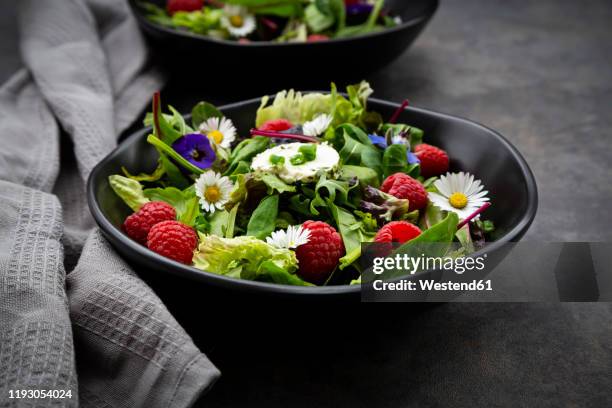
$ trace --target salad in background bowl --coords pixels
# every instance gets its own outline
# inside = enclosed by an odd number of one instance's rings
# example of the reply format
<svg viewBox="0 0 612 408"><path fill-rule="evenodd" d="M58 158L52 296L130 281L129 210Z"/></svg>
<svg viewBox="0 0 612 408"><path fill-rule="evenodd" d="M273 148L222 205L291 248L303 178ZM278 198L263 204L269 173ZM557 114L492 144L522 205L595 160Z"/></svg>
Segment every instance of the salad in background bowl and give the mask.
<svg viewBox="0 0 612 408"><path fill-rule="evenodd" d="M398 250L416 243L459 243L462 251L453 256L466 256L483 246L485 238L494 231L494 224L480 215L491 203L489 193L476 174L451 170L449 152L427 143L427 134L422 129L398 120L406 104L401 106L388 118L368 107L368 99L372 92L368 82L347 87L345 95L338 93L334 85L329 93L302 93L292 90L279 92L273 99L262 97L249 133L240 132L230 117L206 101L197 103L188 121L171 106L163 113L159 93L154 96L152 111L144 122L152 127L145 140L158 152L157 167L150 173L136 173L134 168L123 167L121 172L108 176L108 182L115 194L134 212L123 219L122 230L133 240L159 255L206 272L230 278L285 285L308 286L346 285L360 283L361 267L359 261L363 241L401 245Z"/></svg>
<svg viewBox="0 0 612 408"><path fill-rule="evenodd" d="M313 1L289 0L278 1L262 0L238 0L227 2L206 2L200 9L200 3L194 4L194 11L176 10L169 14L167 0L128 0L141 29L150 43L152 54L160 64L177 73L176 78L186 78L192 87L200 83L193 78L210 77L230 80L242 89L254 87L268 79L282 87L304 86L317 80L340 78L347 81L356 81L368 73L384 67L403 53L423 30L437 9L438 0L388 0L384 2L345 4L339 0ZM218 81L205 81L208 89Z"/></svg>
<svg viewBox="0 0 612 408"><path fill-rule="evenodd" d="M139 3L148 21L170 28L217 39L230 40L246 43L253 41L302 42L324 41L334 38L342 38L370 33L397 26L402 22L400 15L393 16L384 7L384 0L258 0L227 0L223 1L185 0L166 0L165 8L153 2L144 0Z"/></svg>

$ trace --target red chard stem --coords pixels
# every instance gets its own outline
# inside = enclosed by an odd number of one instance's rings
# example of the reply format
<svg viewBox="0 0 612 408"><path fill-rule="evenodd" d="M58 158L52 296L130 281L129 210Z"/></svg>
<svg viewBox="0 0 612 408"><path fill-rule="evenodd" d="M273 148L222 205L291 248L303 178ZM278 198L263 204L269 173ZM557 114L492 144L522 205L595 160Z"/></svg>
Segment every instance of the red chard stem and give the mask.
<svg viewBox="0 0 612 408"><path fill-rule="evenodd" d="M466 218L457 225L457 230L461 229L464 226L481 213L491 206L491 202L487 202L479 208Z"/></svg>
<svg viewBox="0 0 612 408"><path fill-rule="evenodd" d="M315 143L319 143L319 140L317 138L309 136L296 134L285 133L270 131L265 131L257 129L251 129L250 131L251 135L255 136L255 135L268 137L273 138L291 139Z"/></svg>
<svg viewBox="0 0 612 408"><path fill-rule="evenodd" d="M399 117L399 116L405 109L409 104L409 100L405 99L402 103L400 107L398 107L390 118L388 123L392 123L390 124L396 123L396 122Z"/></svg>

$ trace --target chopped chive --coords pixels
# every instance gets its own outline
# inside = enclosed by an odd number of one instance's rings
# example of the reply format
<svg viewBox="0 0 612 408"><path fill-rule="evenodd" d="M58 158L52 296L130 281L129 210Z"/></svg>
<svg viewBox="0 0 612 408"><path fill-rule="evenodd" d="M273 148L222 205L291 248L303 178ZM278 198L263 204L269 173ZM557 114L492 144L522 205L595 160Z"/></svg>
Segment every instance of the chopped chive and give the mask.
<svg viewBox="0 0 612 408"><path fill-rule="evenodd" d="M290 160L291 164L296 165L300 165L305 163L306 161L306 159L302 153L298 153L290 158Z"/></svg>
<svg viewBox="0 0 612 408"><path fill-rule="evenodd" d="M272 154L269 159L270 163L276 166L282 166L285 162L285 157Z"/></svg>
<svg viewBox="0 0 612 408"><path fill-rule="evenodd" d="M315 160L316 156L317 147L316 144L306 144L308 145L304 145L299 148L299 152L304 156L306 162L307 161L311 161Z"/></svg>

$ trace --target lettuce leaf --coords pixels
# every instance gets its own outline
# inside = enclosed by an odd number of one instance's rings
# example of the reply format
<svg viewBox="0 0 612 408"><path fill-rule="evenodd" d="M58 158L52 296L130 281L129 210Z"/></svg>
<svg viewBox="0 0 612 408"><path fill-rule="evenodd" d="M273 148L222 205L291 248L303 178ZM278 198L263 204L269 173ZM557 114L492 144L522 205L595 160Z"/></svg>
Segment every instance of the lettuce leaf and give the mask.
<svg viewBox="0 0 612 408"><path fill-rule="evenodd" d="M262 99L261 104L257 112L256 121L256 126L259 127L269 120L284 118L295 124L300 124L313 119L316 115L324 113L326 114L331 111L331 104L332 98L330 94L310 93L304 95L291 89L292 90L278 92L275 97L271 105L267 106L269 101L269 97L265 95Z"/></svg>
<svg viewBox="0 0 612 408"><path fill-rule="evenodd" d="M145 195L141 184L136 180L118 175L111 175L109 178L109 183L114 192L135 212L139 210L141 206L150 201Z"/></svg>
<svg viewBox="0 0 612 408"><path fill-rule="evenodd" d="M293 285L310 285L295 275L298 267L298 262L294 252L287 249L278 249L256 238L248 236L241 236L229 239L219 237L215 235L201 235L199 247L194 255L193 261L195 267L209 272L243 279L265 281Z"/></svg>

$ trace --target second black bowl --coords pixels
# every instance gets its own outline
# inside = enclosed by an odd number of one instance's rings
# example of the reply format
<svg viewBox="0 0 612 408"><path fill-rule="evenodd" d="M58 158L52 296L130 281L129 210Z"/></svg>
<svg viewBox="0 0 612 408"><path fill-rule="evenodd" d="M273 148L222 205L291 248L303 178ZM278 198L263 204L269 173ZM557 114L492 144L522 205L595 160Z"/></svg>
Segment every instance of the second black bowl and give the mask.
<svg viewBox="0 0 612 408"><path fill-rule="evenodd" d="M397 26L378 32L352 37L312 43L291 43L257 42L242 44L235 41L220 40L166 27L150 22L145 16L138 0L128 0L133 11L160 62L173 70L200 74L200 78L229 78L241 82L260 82L264 79L275 80L275 88L282 87L284 81L291 80L291 86L308 85L310 80L321 78L328 82L335 79L350 80L362 78L367 74L385 66L401 55L414 41L432 17L438 6L438 0L390 0L385 3L392 14L402 17L402 23ZM163 5L165 0L151 0L156 4Z"/></svg>

